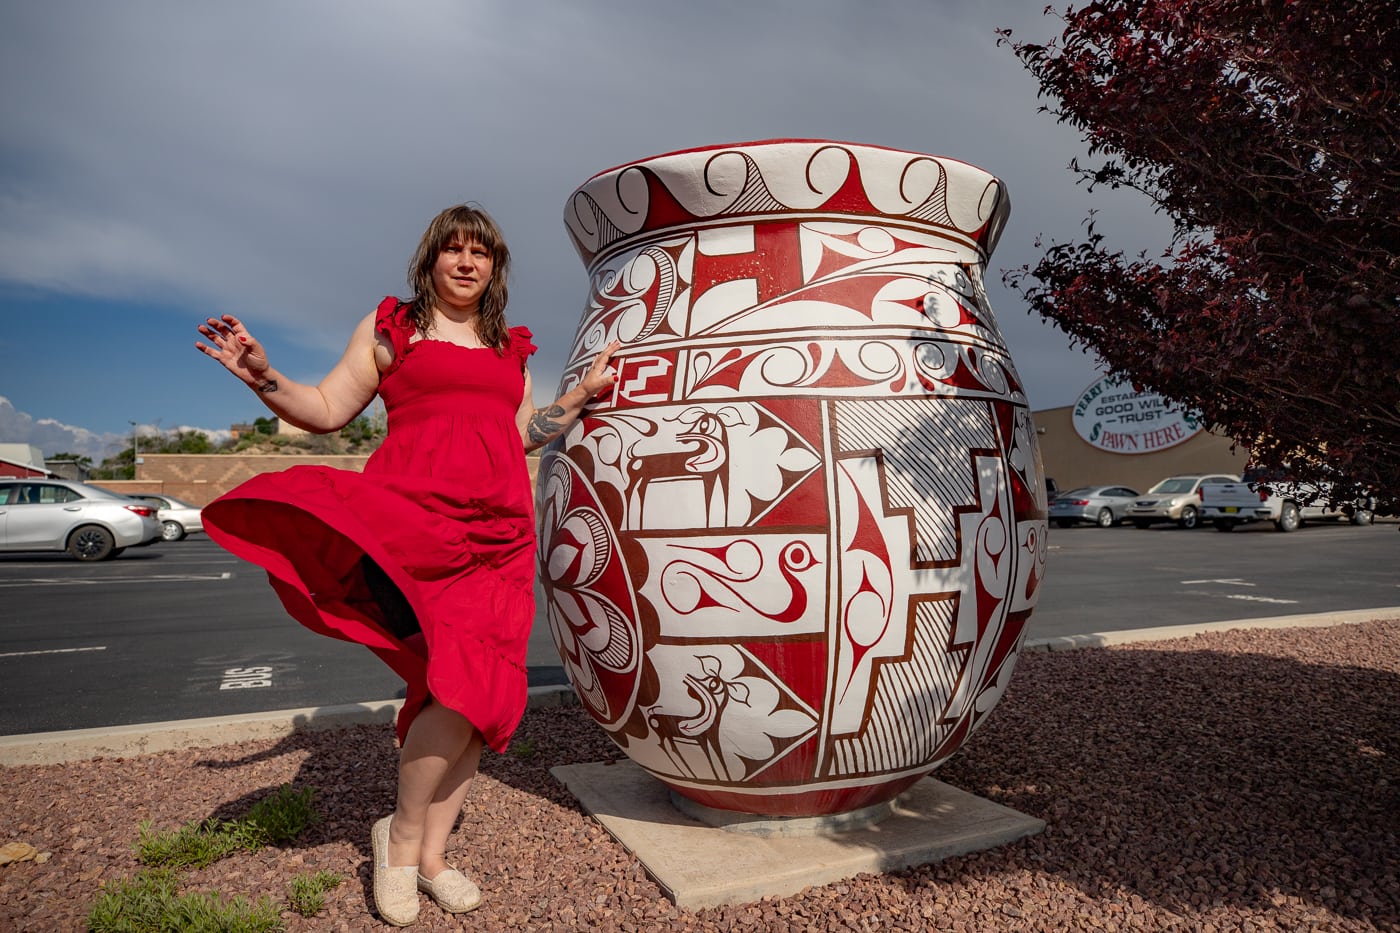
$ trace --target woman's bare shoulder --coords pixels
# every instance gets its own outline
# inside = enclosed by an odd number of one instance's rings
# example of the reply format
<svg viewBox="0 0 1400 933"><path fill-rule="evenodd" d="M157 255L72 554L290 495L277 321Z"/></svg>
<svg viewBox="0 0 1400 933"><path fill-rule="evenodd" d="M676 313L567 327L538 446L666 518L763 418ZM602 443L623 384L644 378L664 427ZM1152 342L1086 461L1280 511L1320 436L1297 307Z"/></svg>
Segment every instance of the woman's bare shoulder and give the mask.
<svg viewBox="0 0 1400 933"><path fill-rule="evenodd" d="M376 368L381 374L393 363L396 354L393 340L390 335L377 327L377 312L370 312L357 323L351 338L351 345L365 348L373 352Z"/></svg>

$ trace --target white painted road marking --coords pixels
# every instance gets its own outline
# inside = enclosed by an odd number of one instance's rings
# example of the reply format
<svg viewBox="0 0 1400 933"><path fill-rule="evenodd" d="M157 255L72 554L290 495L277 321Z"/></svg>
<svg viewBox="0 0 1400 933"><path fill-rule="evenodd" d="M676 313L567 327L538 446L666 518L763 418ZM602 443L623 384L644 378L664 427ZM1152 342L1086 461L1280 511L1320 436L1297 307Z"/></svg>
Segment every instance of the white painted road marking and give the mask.
<svg viewBox="0 0 1400 933"><path fill-rule="evenodd" d="M106 650L105 646L58 649L39 650L18 652L0 653L0 658L27 656L83 652L101 651Z"/></svg>
<svg viewBox="0 0 1400 933"><path fill-rule="evenodd" d="M1297 604L1297 600L1286 599L1244 594L1222 594L1205 591L1189 591L1196 594L1229 599L1275 604ZM1221 578L1217 579L1200 579L1180 581L1182 585L1203 584L1214 584L1228 586L1255 587L1257 584L1238 578Z"/></svg>
<svg viewBox="0 0 1400 933"><path fill-rule="evenodd" d="M143 584L153 582L190 582L231 580L234 576L229 571L218 574L178 574L156 575L134 578L78 579L54 578L37 578L19 579L0 582L0 588L37 585L42 586L91 586L109 584Z"/></svg>
<svg viewBox="0 0 1400 933"><path fill-rule="evenodd" d="M271 675L273 668L266 666L243 668L232 668L225 671L220 690L241 689L268 687L272 685Z"/></svg>
<svg viewBox="0 0 1400 933"><path fill-rule="evenodd" d="M1227 579L1204 579L1180 581L1182 585L1205 584L1214 584L1244 586L1252 587L1257 585L1237 578L1229 578Z"/></svg>

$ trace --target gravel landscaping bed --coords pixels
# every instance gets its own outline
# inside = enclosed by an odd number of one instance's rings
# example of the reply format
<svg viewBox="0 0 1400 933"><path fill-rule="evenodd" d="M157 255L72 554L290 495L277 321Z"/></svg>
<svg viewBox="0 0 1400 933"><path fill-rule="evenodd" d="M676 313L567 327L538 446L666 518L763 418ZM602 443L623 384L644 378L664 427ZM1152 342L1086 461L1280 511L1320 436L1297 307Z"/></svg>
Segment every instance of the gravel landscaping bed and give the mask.
<svg viewBox="0 0 1400 933"><path fill-rule="evenodd" d="M750 905L693 911L675 909L623 848L592 820L548 773L552 766L622 757L600 728L575 707L530 710L508 754L486 756L449 856L478 879L486 898L480 910L454 919L425 900L417 929L669 931L788 930L1400 930L1400 624L1399 620L1322 628L1234 631L1102 649L1026 654L991 719L936 776L945 782L1047 821L1046 832L998 849L897 873L869 875ZM27 842L52 858L0 866L0 930L81 931L99 885L140 870L132 848L143 818L164 829L209 817L235 817L282 784L314 787L322 820L294 847L239 854L186 876L188 889L284 899L292 875L329 869L348 877L313 919L286 913L287 931L384 930L369 905L368 826L392 807L396 756L388 725L294 735L288 739L66 764L0 768L0 842Z"/></svg>

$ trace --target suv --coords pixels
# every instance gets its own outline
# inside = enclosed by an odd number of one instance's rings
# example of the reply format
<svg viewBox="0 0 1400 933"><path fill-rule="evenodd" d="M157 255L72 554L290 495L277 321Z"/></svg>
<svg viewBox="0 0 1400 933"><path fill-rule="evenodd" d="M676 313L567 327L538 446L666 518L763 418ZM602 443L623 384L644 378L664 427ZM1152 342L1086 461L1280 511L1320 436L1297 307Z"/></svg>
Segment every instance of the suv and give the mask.
<svg viewBox="0 0 1400 933"><path fill-rule="evenodd" d="M1174 523L1185 529L1193 529L1199 526L1201 518L1199 488L1204 482L1239 482L1240 477L1227 474L1183 474L1162 479L1127 508L1126 516L1138 529L1144 529L1158 523Z"/></svg>
<svg viewBox="0 0 1400 933"><path fill-rule="evenodd" d="M117 556L126 548L149 545L161 538L161 526L153 506L99 487L72 481L34 478L0 480L0 551L66 551L80 561L98 561Z"/></svg>

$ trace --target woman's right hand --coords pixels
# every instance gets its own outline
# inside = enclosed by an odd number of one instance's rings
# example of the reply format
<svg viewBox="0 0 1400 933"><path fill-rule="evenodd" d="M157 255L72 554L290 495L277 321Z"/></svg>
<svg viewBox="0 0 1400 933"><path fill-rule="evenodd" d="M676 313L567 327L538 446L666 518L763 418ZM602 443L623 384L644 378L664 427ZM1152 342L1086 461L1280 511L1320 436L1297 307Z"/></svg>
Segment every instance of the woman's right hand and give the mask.
<svg viewBox="0 0 1400 933"><path fill-rule="evenodd" d="M195 347L201 352L217 360L228 370L247 384L254 387L264 381L264 374L270 367L265 351L259 342L249 334L243 324L232 315L226 314L218 318L211 317L197 328L201 334L212 346L197 341Z"/></svg>

